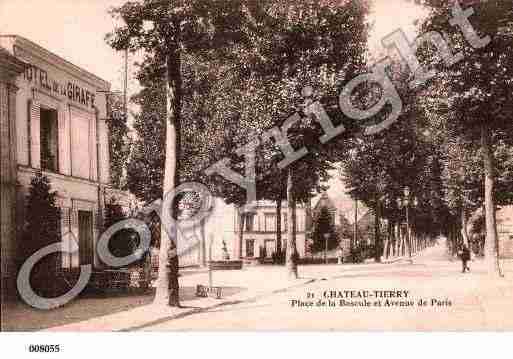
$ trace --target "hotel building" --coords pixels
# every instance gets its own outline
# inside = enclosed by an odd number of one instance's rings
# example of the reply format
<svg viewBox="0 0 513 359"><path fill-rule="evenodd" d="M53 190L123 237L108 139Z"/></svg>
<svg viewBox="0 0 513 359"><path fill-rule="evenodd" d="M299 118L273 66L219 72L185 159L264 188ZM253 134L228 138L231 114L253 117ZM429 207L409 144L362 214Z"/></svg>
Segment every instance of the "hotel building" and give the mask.
<svg viewBox="0 0 513 359"><path fill-rule="evenodd" d="M105 201L112 196L119 197L123 203L126 193L110 189L109 143L108 128L106 122L108 116L107 99L110 89L108 82L20 36L2 35L0 39L0 101L2 148L1 154L2 166L2 234L2 284L12 285L17 265L17 237L24 231L25 201L31 179L38 170L50 179L52 190L57 191L57 204L61 210L61 235L72 233L78 242L79 251L69 255L62 255L61 264L63 268L75 268L82 264L91 264L95 267L101 267L94 249L102 227L102 215Z"/></svg>

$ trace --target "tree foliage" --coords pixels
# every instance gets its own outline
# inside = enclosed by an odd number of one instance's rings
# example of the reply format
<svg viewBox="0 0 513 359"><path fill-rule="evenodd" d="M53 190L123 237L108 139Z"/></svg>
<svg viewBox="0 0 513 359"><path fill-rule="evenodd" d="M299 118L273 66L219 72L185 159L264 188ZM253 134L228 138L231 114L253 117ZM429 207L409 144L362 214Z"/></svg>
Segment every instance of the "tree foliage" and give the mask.
<svg viewBox="0 0 513 359"><path fill-rule="evenodd" d="M60 241L61 236L60 225L60 211L56 204L56 199L57 193L51 190L51 185L49 179L40 172L36 172L35 176L31 180L31 182L26 200L25 217L25 226L20 247L20 251L24 260L39 250L49 245ZM57 261L59 258L54 255L49 255L37 263L33 271L34 275L42 275L54 273L58 265Z"/></svg>
<svg viewBox="0 0 513 359"><path fill-rule="evenodd" d="M128 134L129 130L127 122L128 122L128 114L125 113L124 102L122 98L116 94L112 93L107 96L107 107L109 111L107 122L109 137L109 149L110 179L111 183L115 188L122 189L126 188L125 174L127 162L130 152L131 143Z"/></svg>
<svg viewBox="0 0 513 359"><path fill-rule="evenodd" d="M313 240L311 247L311 251L315 253L321 251L325 250L326 242L326 235L328 236L327 243L327 249L330 250L334 249L338 246L339 240L334 223L334 219L332 215L327 207L322 207L318 215L315 219L314 224L314 229L312 238Z"/></svg>

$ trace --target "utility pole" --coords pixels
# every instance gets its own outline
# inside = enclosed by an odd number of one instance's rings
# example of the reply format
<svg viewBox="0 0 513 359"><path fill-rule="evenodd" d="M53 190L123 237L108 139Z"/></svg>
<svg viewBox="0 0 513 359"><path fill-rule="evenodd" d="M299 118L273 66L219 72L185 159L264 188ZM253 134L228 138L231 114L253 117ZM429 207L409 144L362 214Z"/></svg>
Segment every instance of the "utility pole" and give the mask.
<svg viewBox="0 0 513 359"><path fill-rule="evenodd" d="M359 200L355 199L355 204L354 223L354 229L353 246L352 244L353 249L355 248L357 244L358 228L358 223L357 225L358 219L358 201Z"/></svg>
<svg viewBox="0 0 513 359"><path fill-rule="evenodd" d="M213 282L212 263L212 249L214 238L215 237L211 234L209 238L209 245L208 256L209 260L208 265L208 272L209 284L209 288L210 290L213 286Z"/></svg>
<svg viewBox="0 0 513 359"><path fill-rule="evenodd" d="M327 255L328 247L328 243L329 233L324 233L325 243L324 256L324 260L325 264L328 264Z"/></svg>
<svg viewBox="0 0 513 359"><path fill-rule="evenodd" d="M128 83L127 85L128 79L128 49L125 49L124 58L125 63L124 66L124 115L126 116L125 119L128 117L127 112L127 91Z"/></svg>
<svg viewBox="0 0 513 359"><path fill-rule="evenodd" d="M410 229L409 212L409 204L410 203L406 202L406 216L407 238L409 257L411 261L412 255L412 245L410 233Z"/></svg>

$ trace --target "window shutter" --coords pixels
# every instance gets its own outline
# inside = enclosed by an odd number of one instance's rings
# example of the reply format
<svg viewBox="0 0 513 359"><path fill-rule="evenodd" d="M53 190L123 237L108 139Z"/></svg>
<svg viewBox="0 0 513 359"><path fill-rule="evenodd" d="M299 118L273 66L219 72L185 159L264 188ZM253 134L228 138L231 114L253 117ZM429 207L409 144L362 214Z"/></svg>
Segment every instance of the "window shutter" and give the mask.
<svg viewBox="0 0 513 359"><path fill-rule="evenodd" d="M41 168L40 161L40 106L39 102L33 100L29 100L29 119L28 123L29 129L29 152L30 166L34 168Z"/></svg>

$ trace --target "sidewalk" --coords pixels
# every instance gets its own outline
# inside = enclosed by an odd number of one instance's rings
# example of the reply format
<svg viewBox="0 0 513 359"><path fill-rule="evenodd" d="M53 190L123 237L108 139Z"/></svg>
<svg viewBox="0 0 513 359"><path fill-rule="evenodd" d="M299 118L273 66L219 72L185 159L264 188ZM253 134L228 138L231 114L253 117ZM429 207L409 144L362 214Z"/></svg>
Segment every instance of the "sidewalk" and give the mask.
<svg viewBox="0 0 513 359"><path fill-rule="evenodd" d="M198 314L198 318L202 318L202 313L221 310L220 307L243 303L252 303L266 301L286 293L300 293L302 287L310 283L322 284L340 280L346 285L353 280L361 286L363 282L370 281L375 285L379 283L383 285L382 281L387 276L392 279L402 272L402 283L418 284L426 290L426 295L431 294L434 287L443 288L444 295L451 296L461 304L480 307L481 314L495 323L494 328L505 328L503 312L497 312L492 308L507 308L512 301L513 260L503 261L502 266L506 275L506 280L498 278L494 279L487 276L483 261L477 259L471 263L472 275L458 275L460 269L458 261L449 261L443 253L444 247L437 247L422 252L410 263L408 258L396 258L390 263L377 263L313 265L302 266L298 268L300 279L291 281L287 277L287 270L282 266L249 266L239 271L213 271L213 286L223 287L222 299L208 298L198 298L193 295L196 284L208 285L208 271L191 271L180 277L181 293L190 293L181 303L184 307L176 308L147 304L116 313L104 315L73 323L48 328L44 331L128 331L164 327L173 320ZM459 285L463 283L468 290L472 291L472 296L463 298ZM376 280L376 272L383 279ZM189 320L200 320L193 316ZM403 276L410 271L411 275Z"/></svg>
<svg viewBox="0 0 513 359"><path fill-rule="evenodd" d="M180 308L150 304L114 314L97 317L87 320L60 326L44 329L49 332L90 331L127 331L139 329L171 320L181 318L192 314L199 313L222 306L254 301L266 296L291 290L313 282L314 278L302 278L295 280L289 280L286 275L286 268L281 267L265 267L265 276L262 275L263 267L247 267L240 271L213 271L213 286L222 287L223 293L221 299L209 298L199 298L182 302ZM199 272L180 277L180 288L195 288L197 284L208 285L208 272Z"/></svg>

